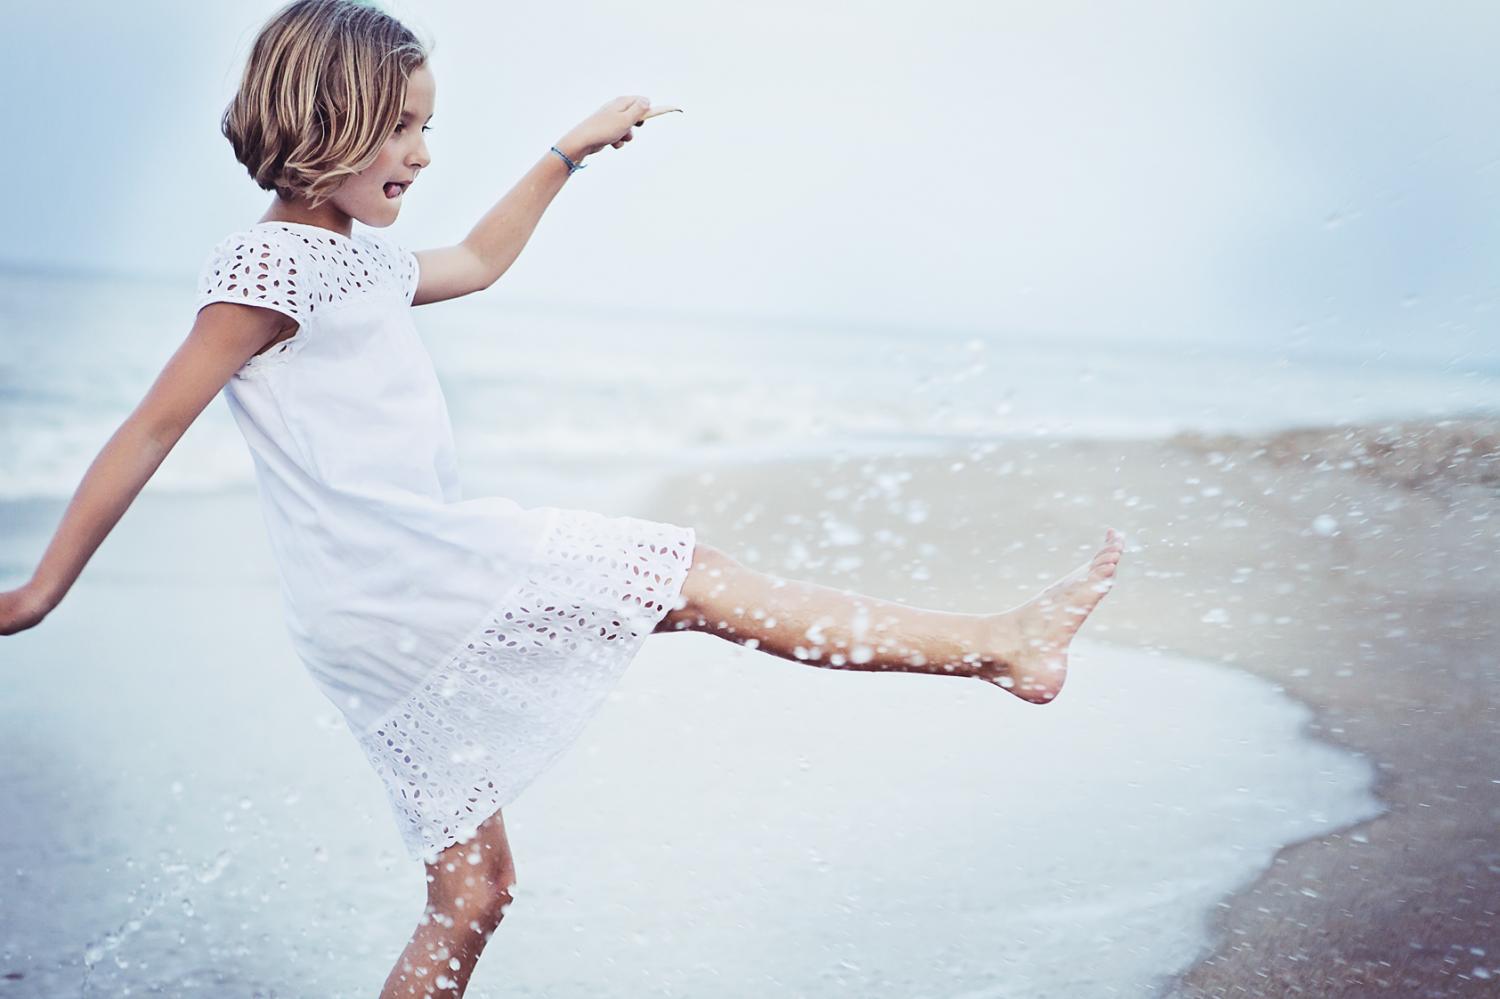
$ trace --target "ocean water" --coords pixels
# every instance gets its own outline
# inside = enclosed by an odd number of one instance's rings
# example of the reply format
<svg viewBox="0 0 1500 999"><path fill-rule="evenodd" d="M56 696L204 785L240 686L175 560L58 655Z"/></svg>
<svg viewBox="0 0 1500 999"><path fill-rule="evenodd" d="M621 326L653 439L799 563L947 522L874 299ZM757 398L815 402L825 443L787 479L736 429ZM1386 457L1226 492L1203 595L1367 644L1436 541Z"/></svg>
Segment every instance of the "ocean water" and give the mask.
<svg viewBox="0 0 1500 999"><path fill-rule="evenodd" d="M1279 847L1378 815L1369 760L1306 737L1310 712L1267 682L1224 666L1079 640L1066 692L1046 710L1025 705L994 688L944 677L817 670L688 633L650 641L579 741L505 813L518 873L515 906L481 961L470 996L711 997L820 996L1110 999L1146 996L1202 953L1215 904L1266 868ZM6 640L0 790L7 804L0 853L2 995L293 997L373 996L422 910L422 870L404 855L382 791L335 711L301 671L278 627L275 589L258 583L260 547L231 538L214 547L216 584L206 586L197 554L166 552L144 577L133 550L148 524L127 545L103 550L100 581L134 571L139 583L80 584L44 627ZM190 498L162 515L195 537L248 510L219 498Z"/></svg>
<svg viewBox="0 0 1500 999"><path fill-rule="evenodd" d="M467 494L502 493L526 502L546 502L578 481L623 480L674 468L812 454L934 450L1016 436L1145 437L1188 429L1256 431L1298 425L1494 410L1500 397L1500 346L1448 335L1398 343L1325 344L1309 333L1261 343L1042 336L1002 329L975 332L712 315L603 313L519 304L495 294L416 309L417 324L438 368L448 400ZM0 270L0 318L6 350L0 356L0 497L68 497L98 450L138 402L191 325L191 282L154 282ZM249 483L254 470L222 399L215 399L146 488L198 492Z"/></svg>

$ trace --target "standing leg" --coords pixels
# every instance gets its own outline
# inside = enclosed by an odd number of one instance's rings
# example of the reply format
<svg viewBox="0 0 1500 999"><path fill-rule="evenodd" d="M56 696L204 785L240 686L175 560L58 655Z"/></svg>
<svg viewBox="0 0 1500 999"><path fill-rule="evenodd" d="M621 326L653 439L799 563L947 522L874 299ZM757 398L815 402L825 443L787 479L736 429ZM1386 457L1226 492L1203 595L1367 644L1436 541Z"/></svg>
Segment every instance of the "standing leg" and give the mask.
<svg viewBox="0 0 1500 999"><path fill-rule="evenodd" d="M500 811L496 811L478 830L470 842L456 844L439 853L436 862L427 864L428 897L423 916L381 991L379 999L461 999L484 946L498 926L512 900L510 890L515 882L514 866Z"/></svg>
<svg viewBox="0 0 1500 999"><path fill-rule="evenodd" d="M976 678L993 683L1031 703L1046 704L1056 697L1065 679L1069 644L1084 620L1111 587L1125 542L1112 528L1090 562L1067 575L1022 605L996 614L965 614L923 609L807 582L783 579L747 568L714 547L699 543L681 593L686 606L668 612L656 631L698 630L782 657L828 668L935 673Z"/></svg>

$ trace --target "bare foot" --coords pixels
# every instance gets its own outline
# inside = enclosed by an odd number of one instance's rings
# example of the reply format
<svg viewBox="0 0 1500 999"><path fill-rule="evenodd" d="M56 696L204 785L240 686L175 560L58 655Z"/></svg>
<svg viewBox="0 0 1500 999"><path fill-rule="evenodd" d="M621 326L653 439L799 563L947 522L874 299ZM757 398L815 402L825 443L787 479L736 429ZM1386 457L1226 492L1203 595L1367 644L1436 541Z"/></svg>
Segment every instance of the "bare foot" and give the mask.
<svg viewBox="0 0 1500 999"><path fill-rule="evenodd" d="M1057 697L1066 677L1068 647L1081 624L1112 586L1124 544L1124 538L1112 528L1107 530L1105 543L1090 562L1057 581L1029 601L1009 611L984 616L981 626L983 649L974 677L993 683L1032 703L1045 704Z"/></svg>

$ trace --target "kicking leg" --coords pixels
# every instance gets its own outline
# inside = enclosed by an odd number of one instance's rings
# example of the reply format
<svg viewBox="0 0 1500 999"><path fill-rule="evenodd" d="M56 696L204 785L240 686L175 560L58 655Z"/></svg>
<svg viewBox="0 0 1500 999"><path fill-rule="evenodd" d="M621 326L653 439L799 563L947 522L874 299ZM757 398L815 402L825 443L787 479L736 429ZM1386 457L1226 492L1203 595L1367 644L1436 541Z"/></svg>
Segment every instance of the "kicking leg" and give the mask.
<svg viewBox="0 0 1500 999"><path fill-rule="evenodd" d="M821 667L878 671L924 672L977 678L995 684L1032 703L1047 703L1057 696L1065 678L1068 646L1085 618L1111 588L1124 539L1111 529L1092 560L1012 610L988 614L965 614L922 609L812 583L779 578L748 568L712 546L699 543L681 592L686 606L668 612L656 631L698 630L782 657Z"/></svg>
<svg viewBox="0 0 1500 999"><path fill-rule="evenodd" d="M436 862L427 864L428 898L421 920L384 985L379 999L461 999L484 946L498 926L512 900L510 890L515 882L514 866L500 811L496 811L478 830L470 842L455 844L438 854Z"/></svg>

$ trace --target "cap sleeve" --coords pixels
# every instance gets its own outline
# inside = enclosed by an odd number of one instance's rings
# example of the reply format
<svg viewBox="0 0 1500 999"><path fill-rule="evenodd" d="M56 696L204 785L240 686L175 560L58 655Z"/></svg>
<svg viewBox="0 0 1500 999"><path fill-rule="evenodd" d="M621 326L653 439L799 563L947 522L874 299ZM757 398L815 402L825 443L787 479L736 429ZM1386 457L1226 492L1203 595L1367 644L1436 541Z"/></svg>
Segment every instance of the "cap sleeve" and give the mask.
<svg viewBox="0 0 1500 999"><path fill-rule="evenodd" d="M223 240L210 252L201 269L198 282L195 312L214 302L230 302L269 308L290 317L301 326L316 307L302 289L312 283L298 252L290 243L279 239L275 233L263 231L236 233Z"/></svg>

